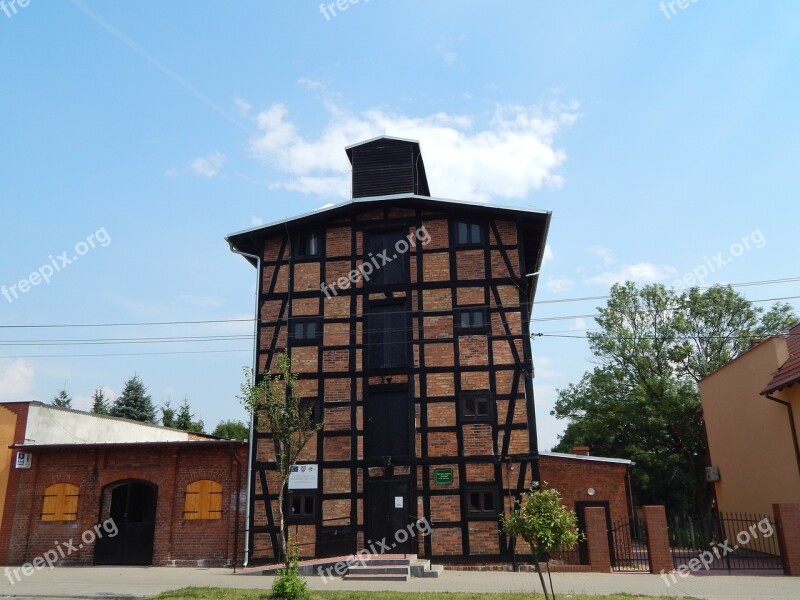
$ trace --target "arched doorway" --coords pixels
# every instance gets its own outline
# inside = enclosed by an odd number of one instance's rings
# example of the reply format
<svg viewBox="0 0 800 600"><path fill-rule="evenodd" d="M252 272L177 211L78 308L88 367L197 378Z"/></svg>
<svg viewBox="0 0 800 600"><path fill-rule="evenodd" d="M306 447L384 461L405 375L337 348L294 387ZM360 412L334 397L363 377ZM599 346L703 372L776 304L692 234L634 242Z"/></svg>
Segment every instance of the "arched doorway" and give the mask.
<svg viewBox="0 0 800 600"><path fill-rule="evenodd" d="M96 565L148 565L152 564L158 486L149 482L140 480L128 480L110 484L104 487L101 499L101 515L114 521L119 533L113 537L104 536L96 541L94 560Z"/></svg>

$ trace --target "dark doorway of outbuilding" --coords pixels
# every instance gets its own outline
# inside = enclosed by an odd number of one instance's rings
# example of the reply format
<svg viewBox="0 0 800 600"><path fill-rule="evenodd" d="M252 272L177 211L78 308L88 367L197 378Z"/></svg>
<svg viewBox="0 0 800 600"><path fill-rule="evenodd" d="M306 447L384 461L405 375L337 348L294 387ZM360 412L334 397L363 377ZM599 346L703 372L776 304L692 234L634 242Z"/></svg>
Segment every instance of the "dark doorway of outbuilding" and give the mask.
<svg viewBox="0 0 800 600"><path fill-rule="evenodd" d="M368 524L366 547L378 553L405 554L412 554L415 540L412 536L418 532L415 528L409 533L409 525L415 523L416 519L410 514L410 482L406 480L375 480L367 483L367 498Z"/></svg>
<svg viewBox="0 0 800 600"><path fill-rule="evenodd" d="M577 520L577 525L580 532L585 534L586 530L586 523L585 512L586 508L595 507L601 507L605 509L610 553L612 562L614 561L614 549L613 530L610 515L610 501L597 500L599 501L575 501L575 509ZM580 560L580 564L589 564L588 544L585 535L584 535L578 546Z"/></svg>
<svg viewBox="0 0 800 600"><path fill-rule="evenodd" d="M105 488L102 498L110 503L106 513L105 507L101 506L101 513L114 521L119 533L113 537L105 536L97 540L95 550L95 565L115 565L144 566L152 564L158 486L145 481L130 480L111 484Z"/></svg>

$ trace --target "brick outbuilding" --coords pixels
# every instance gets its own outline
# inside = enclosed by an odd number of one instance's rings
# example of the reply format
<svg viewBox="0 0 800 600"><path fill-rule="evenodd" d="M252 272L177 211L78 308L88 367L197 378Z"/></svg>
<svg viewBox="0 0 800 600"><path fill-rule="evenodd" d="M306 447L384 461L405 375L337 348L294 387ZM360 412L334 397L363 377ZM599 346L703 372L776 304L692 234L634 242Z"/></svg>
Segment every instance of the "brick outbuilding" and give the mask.
<svg viewBox="0 0 800 600"><path fill-rule="evenodd" d="M221 566L241 562L241 543L236 535L244 526L247 442L227 440L33 403L0 404L0 418L15 417L15 443L5 445L12 459L3 471L4 495L2 530L0 534L0 564L18 565L49 557L59 564ZM77 438L99 441L73 442ZM110 438L133 441L106 441ZM49 424L58 425L51 432Z"/></svg>

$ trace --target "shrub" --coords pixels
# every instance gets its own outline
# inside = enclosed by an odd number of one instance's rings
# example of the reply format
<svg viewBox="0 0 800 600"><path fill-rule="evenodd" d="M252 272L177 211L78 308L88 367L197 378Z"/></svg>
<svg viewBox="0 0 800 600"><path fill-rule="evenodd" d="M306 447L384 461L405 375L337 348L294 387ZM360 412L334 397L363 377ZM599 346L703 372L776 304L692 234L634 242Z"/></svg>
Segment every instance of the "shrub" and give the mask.
<svg viewBox="0 0 800 600"><path fill-rule="evenodd" d="M296 560L294 560L289 568L279 570L272 586L272 597L276 599L285 600L301 600L309 597L309 593L307 583L304 578L300 576Z"/></svg>

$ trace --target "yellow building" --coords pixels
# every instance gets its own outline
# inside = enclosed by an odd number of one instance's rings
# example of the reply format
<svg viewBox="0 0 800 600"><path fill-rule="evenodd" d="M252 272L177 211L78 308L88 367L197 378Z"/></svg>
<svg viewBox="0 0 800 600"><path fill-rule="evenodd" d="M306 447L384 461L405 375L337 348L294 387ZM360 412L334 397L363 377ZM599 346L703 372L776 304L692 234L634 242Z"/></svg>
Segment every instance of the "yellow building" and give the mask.
<svg viewBox="0 0 800 600"><path fill-rule="evenodd" d="M700 391L710 463L708 479L714 482L714 491L718 509L723 512L744 512L762 515L772 514L772 503L800 503L800 453L797 433L800 425L800 324L793 327L786 336L775 336L755 344L751 349L700 381Z"/></svg>

